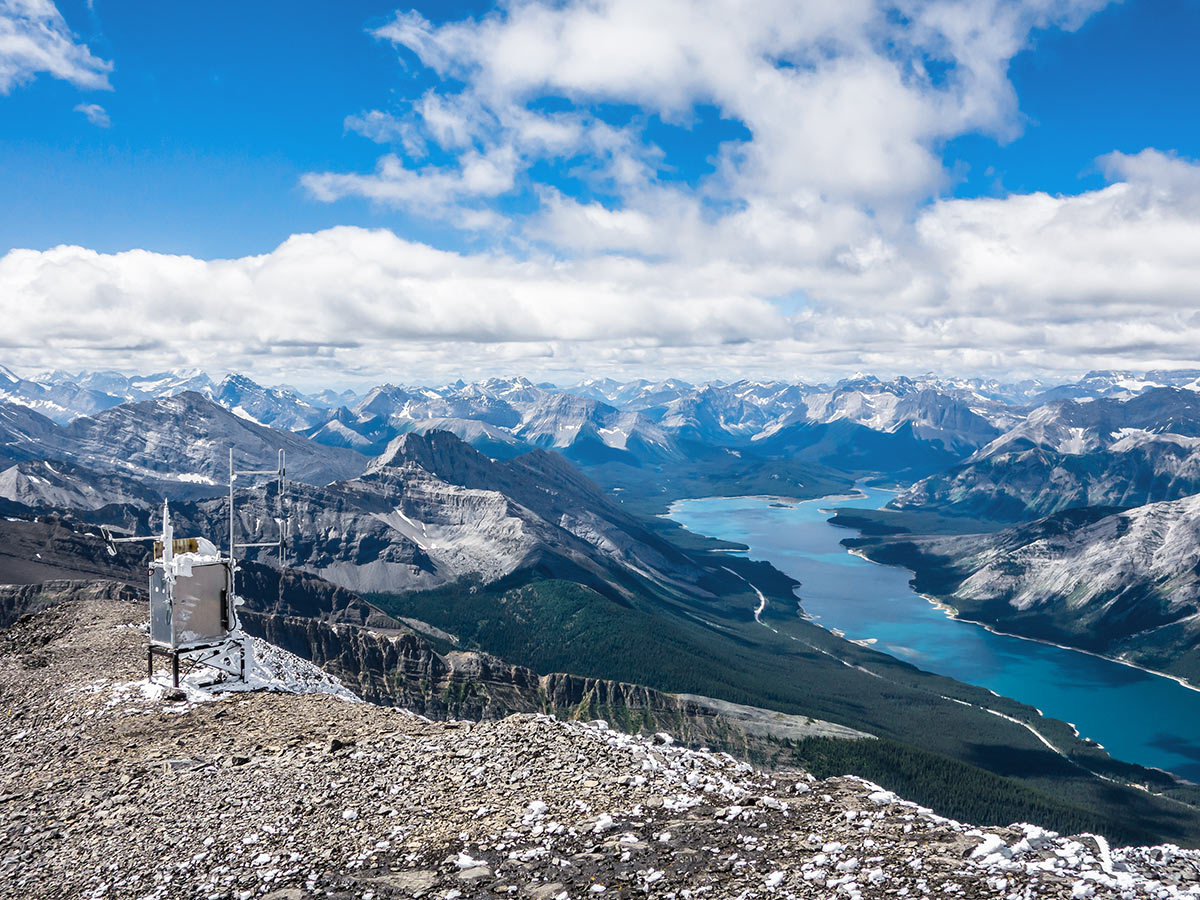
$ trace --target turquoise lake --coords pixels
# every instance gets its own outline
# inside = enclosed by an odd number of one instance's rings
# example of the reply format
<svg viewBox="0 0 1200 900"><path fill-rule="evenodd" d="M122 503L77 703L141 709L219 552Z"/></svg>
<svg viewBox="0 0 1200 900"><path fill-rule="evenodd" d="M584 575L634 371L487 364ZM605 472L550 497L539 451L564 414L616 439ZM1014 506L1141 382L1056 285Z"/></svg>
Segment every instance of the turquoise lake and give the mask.
<svg viewBox="0 0 1200 900"><path fill-rule="evenodd" d="M802 583L796 592L806 612L825 628L838 630L851 640L875 640L873 647L927 670L983 687L1039 708L1045 715L1073 723L1082 735L1101 743L1115 758L1164 769L1200 783L1200 693L1170 679L1080 652L994 633L980 626L952 619L909 588L909 570L879 565L848 553L839 542L858 533L828 524L831 507L880 508L893 494L864 488L864 498L824 498L779 508L763 498L713 498L681 501L672 506L671 517L695 532L747 544L752 558L765 559Z"/></svg>

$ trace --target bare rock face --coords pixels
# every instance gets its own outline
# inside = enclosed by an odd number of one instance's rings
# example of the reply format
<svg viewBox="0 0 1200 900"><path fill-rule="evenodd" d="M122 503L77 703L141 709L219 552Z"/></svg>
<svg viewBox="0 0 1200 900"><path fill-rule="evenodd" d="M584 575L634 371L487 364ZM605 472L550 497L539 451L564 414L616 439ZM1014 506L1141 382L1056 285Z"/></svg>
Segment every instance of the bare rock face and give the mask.
<svg viewBox="0 0 1200 900"><path fill-rule="evenodd" d="M562 673L542 675L486 653L454 651L439 655L422 636L401 627L380 631L307 617L242 611L245 630L323 668L364 699L377 704L402 707L434 719L496 720L514 713L545 713L572 720L604 720L624 732L653 734L664 730L691 747L705 745L769 763L780 754L776 738L830 735L853 739L871 737L862 732L805 717L791 716L694 695L676 696L640 685Z"/></svg>
<svg viewBox="0 0 1200 900"><path fill-rule="evenodd" d="M426 435L411 433L396 438L360 477L321 486L291 485L285 502L293 524L292 563L353 591L398 593L433 588L472 574L489 583L535 564L547 572L628 593L631 580L644 578L655 584L712 596L699 582L732 577L724 570L689 557L617 506L600 489L560 455L538 450L501 463L490 459L450 433L436 431ZM273 540L280 501L272 489L248 493L238 500L238 532L251 542ZM223 499L176 507L177 528L204 534L221 533L228 510Z"/></svg>
<svg viewBox="0 0 1200 900"><path fill-rule="evenodd" d="M1172 847L1114 848L1092 836L1065 838L1029 825L979 829L938 817L859 778L816 780L802 772L766 774L723 753L683 748L664 735L640 739L597 724L570 723L539 715L521 715L494 722L433 722L411 713L320 695L265 693L215 695L205 702L171 701L140 681L140 606L102 599L69 603L26 617L0 637L0 893L1 897L236 898L548 898L601 896L795 898L1194 898L1200 896L1200 853Z"/></svg>
<svg viewBox="0 0 1200 900"><path fill-rule="evenodd" d="M80 581L61 580L25 585L0 585L0 628L8 628L20 619L52 608L66 601L120 601L129 602L141 599L141 595L130 586L111 581Z"/></svg>
<svg viewBox="0 0 1200 900"><path fill-rule="evenodd" d="M23 585L49 581L106 579L141 584L145 582L145 569L141 554L127 554L115 559L108 556L101 538L82 533L74 523L57 516L47 515L23 520L0 519L0 584Z"/></svg>
<svg viewBox="0 0 1200 900"><path fill-rule="evenodd" d="M97 510L109 504L129 504L152 507L162 500L136 480L117 474L103 474L63 462L51 463L45 460L28 460L13 465L0 473L0 497L33 508L51 508L81 510Z"/></svg>
<svg viewBox="0 0 1200 900"><path fill-rule="evenodd" d="M220 495L228 477L228 447L237 446L241 467L273 468L279 448L286 450L289 478L307 483L321 484L358 475L364 470L368 459L350 450L320 445L298 434L267 427L228 410L199 394L189 391L176 395L120 405L76 419L61 427L30 409L0 402L0 460L62 463L47 474L25 466L0 479L0 495L13 500L80 509L95 509L107 502L145 501L147 496L180 498ZM44 482L29 481L32 474Z"/></svg>
<svg viewBox="0 0 1200 900"><path fill-rule="evenodd" d="M7 461L40 459L45 455L47 447L59 447L61 440L61 431L51 419L23 404L0 399L0 457Z"/></svg>
<svg viewBox="0 0 1200 900"><path fill-rule="evenodd" d="M286 450L290 478L308 483L321 484L358 474L365 466L365 459L352 451L321 446L299 435L270 428L238 416L197 393L189 391L174 396L121 405L90 417L79 418L63 429L71 457L105 471L114 471L167 485L170 479L182 479L184 483L217 485L216 494L229 475L225 449L235 445L240 453L239 463L244 469L249 461L256 468L272 468L279 447Z"/></svg>

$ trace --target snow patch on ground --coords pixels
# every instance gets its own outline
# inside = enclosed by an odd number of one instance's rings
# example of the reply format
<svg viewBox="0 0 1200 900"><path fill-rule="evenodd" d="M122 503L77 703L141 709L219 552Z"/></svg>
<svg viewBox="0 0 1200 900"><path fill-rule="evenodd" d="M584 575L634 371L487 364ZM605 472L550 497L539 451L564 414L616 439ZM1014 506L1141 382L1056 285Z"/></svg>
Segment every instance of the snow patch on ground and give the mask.
<svg viewBox="0 0 1200 900"><path fill-rule="evenodd" d="M310 662L266 641L245 636L248 646L247 681L227 681L209 684L215 674L213 669L199 666L181 675L179 689L183 697L173 696L173 689L166 674L158 673L153 679L128 682L97 682L80 688L93 693L109 692L111 696L106 705L110 707L141 701L157 703L173 699L179 700L179 711L183 711L188 705L219 700L222 694L237 692L262 691L297 694L329 694L350 702L363 702L336 678ZM147 630L148 624L140 626L129 624L117 627Z"/></svg>
<svg viewBox="0 0 1200 900"><path fill-rule="evenodd" d="M250 638L253 647L252 660L245 683L235 682L215 686L212 690L225 691L243 691L264 690L297 694L330 694L351 702L363 702L336 678L308 661L266 641Z"/></svg>
<svg viewBox="0 0 1200 900"><path fill-rule="evenodd" d="M263 425L265 424L251 414L240 405L238 405L229 410L237 417L257 425Z"/></svg>
<svg viewBox="0 0 1200 900"><path fill-rule="evenodd" d="M183 482L210 485L217 484L211 477L202 474L194 473L183 473L174 476L175 480Z"/></svg>

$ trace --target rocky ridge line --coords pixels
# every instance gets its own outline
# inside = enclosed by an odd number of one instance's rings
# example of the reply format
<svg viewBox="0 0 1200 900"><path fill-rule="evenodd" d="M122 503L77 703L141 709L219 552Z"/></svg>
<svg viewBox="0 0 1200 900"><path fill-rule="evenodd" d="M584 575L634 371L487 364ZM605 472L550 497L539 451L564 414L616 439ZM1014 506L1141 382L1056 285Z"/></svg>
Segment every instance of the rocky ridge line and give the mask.
<svg viewBox="0 0 1200 900"><path fill-rule="evenodd" d="M1092 837L1062 838L1030 826L977 829L938 817L857 778L816 780L802 772L766 774L725 754L681 748L665 736L647 739L617 733L600 724L567 723L534 714L481 723L435 723L410 713L318 695L236 694L201 703L170 702L141 689L141 631L131 604L100 598L65 603L23 618L0 636L0 830L0 897L305 899L310 898L488 897L569 898L610 895L672 898L739 897L1200 898L1200 852L1169 847L1120 849Z"/></svg>
<svg viewBox="0 0 1200 900"><path fill-rule="evenodd" d="M445 644L456 639L422 622L395 620L353 594L308 575L290 573L285 591L278 592L278 573L250 563L241 574L251 588L249 605L239 612L245 631L319 667L351 688L361 698L380 705L402 707L437 720L453 719L492 720L514 713L541 712L572 720L604 718L621 730L639 734L666 731L690 746L706 745L763 765L787 760L788 752L782 741L811 737L870 738L870 734L830 722L694 695L674 695L636 684L563 673L542 674L481 651L452 649L438 653L429 642L430 636ZM145 615L145 594L125 584L111 581L57 580L34 585L0 585L0 629L13 623L23 614L40 611L71 600L99 599L133 601L143 605L130 615Z"/></svg>
<svg viewBox="0 0 1200 900"><path fill-rule="evenodd" d="M835 723L692 695L670 694L641 685L566 673L542 674L480 651L451 651L437 654L421 634L371 630L355 624L322 622L314 618L243 611L242 619L249 632L310 661L337 677L364 699L377 704L402 707L434 719L496 719L512 713L541 712L568 719L603 718L631 733L667 731L688 745L707 744L766 764L785 752L777 741L809 737L870 738L869 734Z"/></svg>

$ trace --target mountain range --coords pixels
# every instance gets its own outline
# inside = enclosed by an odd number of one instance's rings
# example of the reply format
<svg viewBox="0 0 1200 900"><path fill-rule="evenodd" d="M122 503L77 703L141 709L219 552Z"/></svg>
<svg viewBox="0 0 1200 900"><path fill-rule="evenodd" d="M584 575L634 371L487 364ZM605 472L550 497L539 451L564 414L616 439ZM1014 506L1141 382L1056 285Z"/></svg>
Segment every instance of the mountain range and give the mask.
<svg viewBox="0 0 1200 900"><path fill-rule="evenodd" d="M844 420L885 431L908 419L919 421L922 429L946 436L949 445L976 445L992 435L959 424L946 428L936 400L937 395L959 399L970 410L1001 429L1032 404L1030 390L978 380L923 378L883 381L863 375L831 385L776 382L717 382L695 385L674 378L662 382L595 380L561 388L518 377L432 387L378 386L360 397L349 391L324 390L307 394L288 387L265 388L243 375L230 374L218 383L198 370L181 370L144 376L128 376L113 372L71 374L57 371L23 378L0 366L0 399L31 407L60 424L128 402L158 398L191 390L258 422L297 431L315 428L337 419L335 411L344 408L362 425L380 416L395 426L432 419L470 419L510 430L519 425L530 407L556 394L597 401L622 412L636 412L674 434L727 441L765 439L782 427L804 421L815 424ZM1096 397L1108 395L1095 372L1085 380Z"/></svg>
<svg viewBox="0 0 1200 900"><path fill-rule="evenodd" d="M1055 400L1031 411L1024 420L986 444L957 466L925 478L901 493L891 505L894 509L938 509L956 514L1011 521L1034 518L1063 509L1087 506L1135 506L1151 502L1176 499L1200 491L1200 394L1184 388L1154 388L1127 400Z"/></svg>
<svg viewBox="0 0 1200 900"><path fill-rule="evenodd" d="M383 384L361 395L327 389L307 394L286 386L265 387L238 373L216 381L197 369L134 376L105 372L71 374L59 371L24 377L0 368L0 401L24 406L63 426L131 402L161 400L190 390L249 422L303 434L318 443L375 456L400 434L448 430L495 458L514 456L530 448L554 449L586 467L616 463L669 469L723 447L760 459L785 458L793 462L837 467L863 474L931 475L960 463L976 463L1023 446L1073 453L1070 435L1126 400L1195 388L1200 372L1151 373L1094 372L1071 384L1028 382L1009 384L981 379L852 377L831 385L796 382L713 382L696 385L674 378L659 382L597 379L562 388L518 377L432 387Z"/></svg>
<svg viewBox="0 0 1200 900"><path fill-rule="evenodd" d="M352 451L321 445L293 432L269 428L248 420L191 390L176 394L124 404L59 425L27 407L0 402L0 458L10 463L33 462L51 463L51 468L0 473L22 495L3 494L10 499L28 502L44 490L47 503L54 491L72 491L78 498L86 495L86 486L101 475L128 494L147 488L170 498L220 495L229 478L228 448L237 447L239 468L275 468L278 450L285 450L290 478L319 484L363 472L367 459ZM53 463L70 463L70 468L54 468ZM88 506L101 505L98 498Z"/></svg>
<svg viewBox="0 0 1200 900"><path fill-rule="evenodd" d="M178 533L224 535L229 447L241 468L273 469L278 448L287 452L289 488L281 497L272 478L237 482L239 541L272 541L284 516L293 524L287 561L312 598L337 596L352 620L335 621L321 599L263 606L274 588L260 565L258 627L346 679L356 669L375 700L413 698L423 670L458 700L421 701L428 712L530 709L547 673L563 673L561 712L597 695L631 729L701 712L672 698L695 697L754 710L828 722L891 747L879 778L911 778L912 765L939 775L920 789L929 803L963 803L973 814L989 801L982 786L963 793L953 785L1011 777L1050 820L1114 822L1122 815L1151 830L1189 791L1168 776L1124 764L1028 707L915 668L830 632L803 617L791 577L729 551L736 546L684 531L660 515L678 497L750 494L799 499L845 492L861 479L908 485L887 510L859 517L861 553L912 568L918 583L972 619L1192 677L1196 652L1196 443L1200 438L1200 399L1184 377L1092 373L1067 397L1042 397L1053 384L859 376L830 385L776 382L590 381L564 389L516 377L429 387L382 385L360 394L263 386L240 374L215 382L197 371L137 377L106 373L19 378L5 371L0 413L1 579L19 583L106 575L137 586L146 561L128 548L111 564L97 554L94 526L103 522L147 534L163 497L170 499ZM396 657L366 631L419 633L430 647ZM450 680L447 653L483 653ZM271 563L271 552L250 550L248 559ZM850 765L868 765L861 749L849 754ZM715 734L692 720L688 734Z"/></svg>

